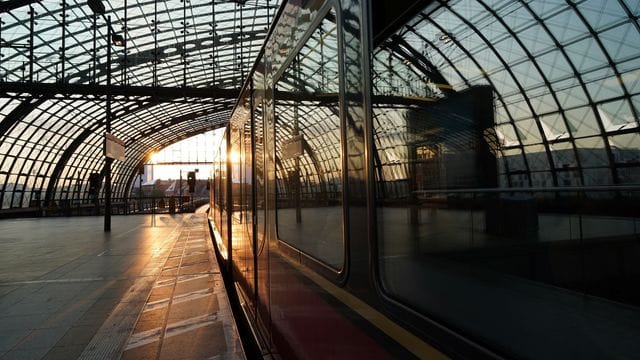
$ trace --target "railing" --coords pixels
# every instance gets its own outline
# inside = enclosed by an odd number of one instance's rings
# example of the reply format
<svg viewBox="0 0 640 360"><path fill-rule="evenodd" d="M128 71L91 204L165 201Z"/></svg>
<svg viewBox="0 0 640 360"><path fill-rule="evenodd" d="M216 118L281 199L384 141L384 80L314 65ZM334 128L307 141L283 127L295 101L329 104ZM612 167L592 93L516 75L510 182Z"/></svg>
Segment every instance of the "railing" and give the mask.
<svg viewBox="0 0 640 360"><path fill-rule="evenodd" d="M183 213L192 212L198 207L208 203L208 197L194 197L184 196L182 200L178 197L144 197L112 198L112 215L146 214L169 213ZM26 208L20 208L4 209L0 210L0 218L65 216L81 216L104 215L104 198L99 198L91 202L83 202L61 201L53 202L47 206L40 204Z"/></svg>
<svg viewBox="0 0 640 360"><path fill-rule="evenodd" d="M577 215L581 214L636 217L640 216L640 207L638 203L640 199L640 185L623 185L619 186L590 186L556 187L509 188L465 189L422 190L413 191L407 201L427 206L445 201L451 206L463 208L468 207L476 209L483 207L486 202L498 199L513 200L517 197L521 200L528 199L534 203L537 209L543 212L550 212L571 213Z"/></svg>
<svg viewBox="0 0 640 360"><path fill-rule="evenodd" d="M510 275L640 306L640 291L636 285L640 275L640 185L623 186L587 186L581 187L421 190L408 193L405 198L379 199L377 211L378 238L383 258L432 260L436 258L453 263Z"/></svg>
<svg viewBox="0 0 640 360"><path fill-rule="evenodd" d="M209 199L208 197L197 197L183 196L182 198L178 197L132 197L128 199L127 206L129 214L138 213L136 214L165 213L176 213L193 212L198 207L208 203Z"/></svg>

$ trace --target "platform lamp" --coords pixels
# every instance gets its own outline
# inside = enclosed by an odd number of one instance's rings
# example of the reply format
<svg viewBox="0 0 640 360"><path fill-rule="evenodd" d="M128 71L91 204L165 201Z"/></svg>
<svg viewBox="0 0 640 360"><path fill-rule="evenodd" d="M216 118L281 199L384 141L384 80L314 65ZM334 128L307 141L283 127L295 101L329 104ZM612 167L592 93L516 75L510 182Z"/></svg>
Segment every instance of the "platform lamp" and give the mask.
<svg viewBox="0 0 640 360"><path fill-rule="evenodd" d="M110 17L105 18L105 14L106 10L104 5L101 0L88 0L87 3L89 7L90 7L94 14L102 16L107 23L109 32L108 36L114 46L123 47L125 46L125 40L122 35L118 34L114 31L110 22Z"/></svg>
<svg viewBox="0 0 640 360"><path fill-rule="evenodd" d="M110 16L105 17L105 7L101 0L88 0L87 4L96 15L101 15L106 22L108 27L107 39L115 46L121 47L125 45L125 40L123 36L115 33L112 27ZM113 159L105 155L104 173L105 175L105 207L104 232L111 232L111 166ZM111 44L107 40L107 62L106 79L107 83L106 92L106 133L111 134L111 129L112 116L111 107L112 98L111 89Z"/></svg>

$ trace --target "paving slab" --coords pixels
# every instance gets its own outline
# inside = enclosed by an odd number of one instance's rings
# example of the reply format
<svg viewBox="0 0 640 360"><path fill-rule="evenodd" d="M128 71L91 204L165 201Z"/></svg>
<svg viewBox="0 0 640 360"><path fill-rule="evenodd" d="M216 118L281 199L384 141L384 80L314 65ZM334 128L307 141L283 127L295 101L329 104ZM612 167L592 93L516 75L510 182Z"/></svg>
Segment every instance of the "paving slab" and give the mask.
<svg viewBox="0 0 640 360"><path fill-rule="evenodd" d="M154 222L150 215L116 216L112 218L112 233L106 234L102 232L103 217L48 218L9 220L0 220L0 334L0 360L15 359L157 359L178 356L181 345L191 347L181 358L205 358L244 359L243 353L213 252L204 213L203 214L157 215Z"/></svg>

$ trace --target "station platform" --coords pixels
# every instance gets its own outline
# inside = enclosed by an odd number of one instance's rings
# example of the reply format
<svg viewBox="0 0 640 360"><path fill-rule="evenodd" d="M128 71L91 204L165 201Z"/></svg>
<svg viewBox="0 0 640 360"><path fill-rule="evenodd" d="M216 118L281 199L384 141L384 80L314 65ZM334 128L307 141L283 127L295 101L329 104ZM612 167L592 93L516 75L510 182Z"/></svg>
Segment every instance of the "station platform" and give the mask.
<svg viewBox="0 0 640 360"><path fill-rule="evenodd" d="M103 233L103 217L42 218L0 221L0 359L245 359L212 245L205 213L194 214L113 216L111 234Z"/></svg>

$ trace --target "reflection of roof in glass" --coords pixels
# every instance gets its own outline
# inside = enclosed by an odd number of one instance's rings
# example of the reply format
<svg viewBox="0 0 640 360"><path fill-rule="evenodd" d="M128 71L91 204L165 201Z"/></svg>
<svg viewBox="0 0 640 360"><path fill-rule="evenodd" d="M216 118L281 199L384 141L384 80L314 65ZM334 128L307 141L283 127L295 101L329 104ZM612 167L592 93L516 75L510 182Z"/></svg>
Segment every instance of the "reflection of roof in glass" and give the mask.
<svg viewBox="0 0 640 360"><path fill-rule="evenodd" d="M637 20L640 8L634 1L587 1L583 2L543 1L528 2L518 1L491 2L470 0L436 3L430 5L377 48L374 57L374 94L434 98L445 97L450 90L460 91L476 85L489 85L494 89L496 101L496 133L504 160L501 173L507 184L516 185L511 180L525 177L524 186L536 186L536 178L545 178L557 186L566 185L560 180L562 171L577 171L579 179L574 185L604 185L640 182L640 124L638 114L640 110L640 61L640 26Z"/></svg>

